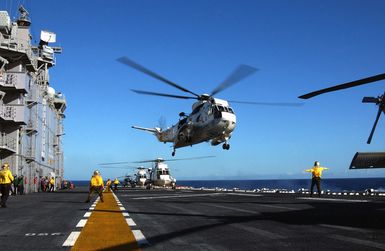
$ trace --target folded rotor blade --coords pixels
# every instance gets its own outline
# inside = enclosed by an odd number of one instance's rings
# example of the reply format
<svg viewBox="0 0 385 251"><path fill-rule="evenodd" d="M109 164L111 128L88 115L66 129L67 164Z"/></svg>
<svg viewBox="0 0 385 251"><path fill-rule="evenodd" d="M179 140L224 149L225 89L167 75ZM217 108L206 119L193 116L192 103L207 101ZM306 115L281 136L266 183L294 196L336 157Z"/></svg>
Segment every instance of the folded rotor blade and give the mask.
<svg viewBox="0 0 385 251"><path fill-rule="evenodd" d="M367 141L367 144L370 144L374 133L376 127L380 116L382 112L383 108L380 104L379 108L376 118L375 122L372 129L369 137Z"/></svg>
<svg viewBox="0 0 385 251"><path fill-rule="evenodd" d="M178 89L192 94L198 97L199 97L199 95L175 83L167 79L137 63L133 61L126 57L121 57L116 60L135 69L143 73L161 81Z"/></svg>
<svg viewBox="0 0 385 251"><path fill-rule="evenodd" d="M218 93L231 86L237 83L243 79L257 71L257 69L250 66L244 65L240 65L235 69L233 73L230 74L226 80L225 80L212 91L210 95L213 96Z"/></svg>
<svg viewBox="0 0 385 251"><path fill-rule="evenodd" d="M294 102L295 103L275 102L258 102L240 101L236 101L228 100L229 103L249 104L254 105L271 106L275 106L292 107L299 107L304 105L304 103L300 103Z"/></svg>
<svg viewBox="0 0 385 251"><path fill-rule="evenodd" d="M150 95L158 96L169 97L183 99L197 99L197 97L184 96L178 95L169 94L159 93L147 91L137 90L132 89L130 90L139 94Z"/></svg>
<svg viewBox="0 0 385 251"><path fill-rule="evenodd" d="M385 73L381 74L362 79L346 83L340 85L334 86L316 91L303 95L299 96L298 98L304 99L308 99L318 95L326 93L344 89L353 87L370 83L378 81L385 79Z"/></svg>

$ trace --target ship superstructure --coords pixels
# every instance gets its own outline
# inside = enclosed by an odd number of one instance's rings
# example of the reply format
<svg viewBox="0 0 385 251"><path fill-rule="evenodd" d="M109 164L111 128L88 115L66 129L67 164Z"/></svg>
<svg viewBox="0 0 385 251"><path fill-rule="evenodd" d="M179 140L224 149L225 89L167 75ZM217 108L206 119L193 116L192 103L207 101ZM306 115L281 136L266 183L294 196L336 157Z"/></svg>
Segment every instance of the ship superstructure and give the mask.
<svg viewBox="0 0 385 251"><path fill-rule="evenodd" d="M61 52L61 48L50 46L56 42L56 34L48 31L42 31L39 44L33 46L31 42L32 38L30 31L31 22L26 9L20 6L19 10L20 14L18 19L12 22L7 11L0 11L0 160L1 164L8 163L13 174L19 176L23 175L25 192L37 192L41 177L54 177L56 186L62 183L64 173L62 144L64 112L66 108L66 101L63 94L55 92L49 80L49 69L55 65L55 54Z"/></svg>

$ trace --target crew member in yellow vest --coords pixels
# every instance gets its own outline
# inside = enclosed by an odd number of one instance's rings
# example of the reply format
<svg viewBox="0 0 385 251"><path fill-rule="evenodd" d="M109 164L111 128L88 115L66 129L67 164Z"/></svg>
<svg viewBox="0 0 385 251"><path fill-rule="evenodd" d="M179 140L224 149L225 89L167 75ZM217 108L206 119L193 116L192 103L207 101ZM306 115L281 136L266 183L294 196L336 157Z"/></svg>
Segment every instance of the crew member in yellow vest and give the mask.
<svg viewBox="0 0 385 251"><path fill-rule="evenodd" d="M90 184L89 192L88 197L85 203L90 202L91 197L94 192L97 192L100 198L101 202L104 202L103 197L103 193L104 183L99 171L95 170L97 171L94 171L94 175L91 177Z"/></svg>
<svg viewBox="0 0 385 251"><path fill-rule="evenodd" d="M315 161L313 168L305 170L305 172L311 172L312 174L311 191L311 197L313 194L313 189L315 184L317 187L319 197L321 194L321 184L320 186L321 181L322 173L324 170L328 170L330 168L322 167L321 167L319 162L317 161Z"/></svg>
<svg viewBox="0 0 385 251"><path fill-rule="evenodd" d="M49 192L53 192L54 190L55 185L55 181L54 177L51 177L49 183Z"/></svg>
<svg viewBox="0 0 385 251"><path fill-rule="evenodd" d="M109 178L106 183L106 188L108 192L110 192L111 184L112 182Z"/></svg>
<svg viewBox="0 0 385 251"><path fill-rule="evenodd" d="M117 187L120 183L118 179L116 177L113 183L114 183L114 191L117 191Z"/></svg>
<svg viewBox="0 0 385 251"><path fill-rule="evenodd" d="M1 166L0 173L0 191L2 195L1 196L1 201L0 206L3 208L7 207L6 206L6 202L9 196L9 193L11 185L14 179L14 178L11 172L7 163L5 163L5 164Z"/></svg>

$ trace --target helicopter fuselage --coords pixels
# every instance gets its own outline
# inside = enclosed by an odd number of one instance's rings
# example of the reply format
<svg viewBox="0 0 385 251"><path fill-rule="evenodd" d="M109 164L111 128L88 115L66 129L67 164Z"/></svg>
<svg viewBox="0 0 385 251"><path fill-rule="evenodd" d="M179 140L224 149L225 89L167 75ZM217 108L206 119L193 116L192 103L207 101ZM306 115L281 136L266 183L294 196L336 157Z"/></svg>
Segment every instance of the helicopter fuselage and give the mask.
<svg viewBox="0 0 385 251"><path fill-rule="evenodd" d="M210 141L213 146L225 142L224 149L236 125L236 116L232 108L229 106L227 101L213 98L214 99L199 101L193 104L191 114L182 116L176 124L164 130L157 128L152 129L137 127L133 128L149 131L155 134L159 141L164 143L169 142L173 143L174 149L201 143L203 142Z"/></svg>
<svg viewBox="0 0 385 251"><path fill-rule="evenodd" d="M150 178L151 184L155 186L166 187L175 187L176 183L176 179L171 176L169 170L168 166L164 163L160 162L156 163L152 169L150 169Z"/></svg>

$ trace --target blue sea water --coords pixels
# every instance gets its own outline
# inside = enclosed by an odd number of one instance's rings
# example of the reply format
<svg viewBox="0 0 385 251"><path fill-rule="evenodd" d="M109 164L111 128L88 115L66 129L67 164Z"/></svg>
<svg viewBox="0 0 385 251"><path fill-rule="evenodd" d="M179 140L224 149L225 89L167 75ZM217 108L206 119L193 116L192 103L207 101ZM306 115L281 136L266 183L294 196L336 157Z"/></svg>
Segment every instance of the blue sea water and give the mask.
<svg viewBox="0 0 385 251"><path fill-rule="evenodd" d="M278 179L276 180L183 180L177 181L177 186L189 186L197 188L205 187L206 188L225 188L230 189L235 188L251 190L264 188L277 189L285 189L297 191L302 188L306 189L310 188L311 180L309 179ZM351 178L347 179L322 179L321 186L323 190L340 191L363 191L369 188L385 191L385 178ZM76 186L88 186L89 181L73 181Z"/></svg>

